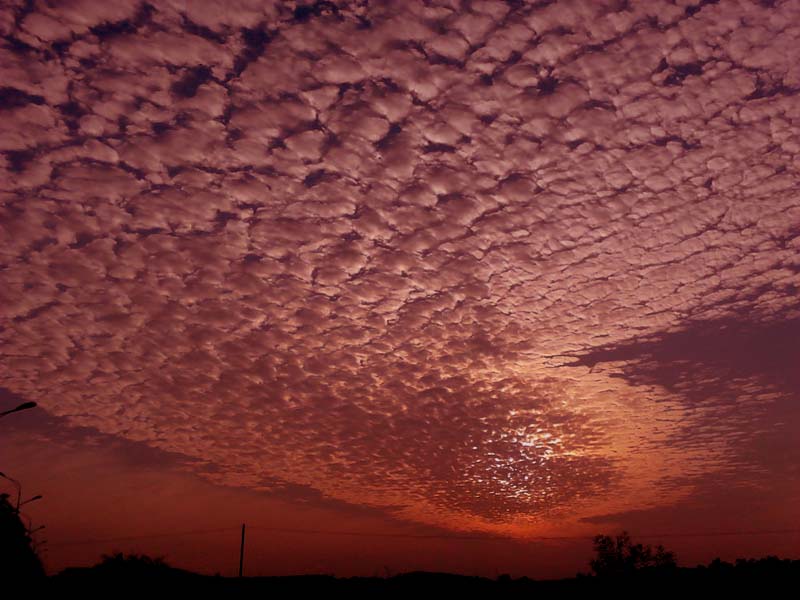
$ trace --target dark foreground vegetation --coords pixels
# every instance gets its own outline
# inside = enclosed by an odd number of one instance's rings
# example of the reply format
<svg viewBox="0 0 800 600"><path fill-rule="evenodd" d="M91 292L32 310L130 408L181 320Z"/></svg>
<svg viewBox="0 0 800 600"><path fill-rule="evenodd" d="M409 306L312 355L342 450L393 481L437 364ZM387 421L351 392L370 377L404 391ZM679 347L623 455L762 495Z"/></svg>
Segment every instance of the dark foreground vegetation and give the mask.
<svg viewBox="0 0 800 600"><path fill-rule="evenodd" d="M800 578L800 561L784 560L772 557L755 560L740 560L733 564L715 560L707 566L671 569L667 572L656 569L647 569L620 576L580 575L574 578L559 580L536 580L503 576L493 579L439 573L413 572L386 578L337 578L330 576L315 576L232 578L198 575L161 564L144 564L141 557L119 557L115 565L103 564L90 568L68 569L46 581L54 593L79 593L91 591L110 595L120 591L141 591L150 595L194 593L203 596L221 594L254 597L268 595L275 597L295 597L299 594L343 594L363 596L377 594L397 597L415 595L451 597L455 594L483 594L487 596L573 597L630 591L652 594L670 593L707 594L715 598L721 593L749 592L761 596L772 590L784 589L786 594L795 595Z"/></svg>
<svg viewBox="0 0 800 600"><path fill-rule="evenodd" d="M0 580L6 585L16 585L37 597L87 597L128 597L132 595L155 597L264 597L268 595L281 598L307 594L387 595L393 597L416 595L451 597L455 594L530 597L580 597L630 592L660 596L664 594L708 594L713 597L746 592L762 597L772 596L771 591L792 597L797 594L800 577L800 561L769 557L729 563L714 559L709 565L690 568L678 567L673 553L660 546L654 548L633 542L626 532L616 536L598 535L594 540L595 558L588 563L592 572L561 580L535 580L502 575L494 579L441 573L413 572L386 578L370 577L337 578L325 575L235 578L201 575L173 567L161 558L118 553L104 556L94 567L68 569L46 578L30 535L6 494L0 496Z"/></svg>

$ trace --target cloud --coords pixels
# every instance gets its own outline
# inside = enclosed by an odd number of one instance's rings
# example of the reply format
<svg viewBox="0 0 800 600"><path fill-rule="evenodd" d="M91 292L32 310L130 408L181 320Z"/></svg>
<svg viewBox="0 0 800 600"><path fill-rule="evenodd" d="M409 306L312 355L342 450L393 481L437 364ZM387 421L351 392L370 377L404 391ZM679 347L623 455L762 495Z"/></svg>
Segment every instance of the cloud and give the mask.
<svg viewBox="0 0 800 600"><path fill-rule="evenodd" d="M668 348L680 335L751 312L772 328L796 321L800 208L797 198L797 5L586 2L548 4L474 2L467 7L421 3L242 3L236 10L211 10L205 2L5 7L1 105L3 153L1 232L2 384L69 422L215 465L210 480L256 488L266 478L314 488L324 495L448 527L522 532L587 515L586 502L609 503L608 512L625 510L622 490L636 481L642 494L660 477L651 465L708 438L637 389L651 384L670 406L685 406L687 396L670 377L696 378L698 372L673 361L667 374L638 352ZM691 472L703 473L743 461L733 444L722 443L709 456L691 456ZM732 356L712 344L703 346L701 376ZM622 361L623 382L588 368L609 359ZM753 424L742 417L718 434L732 442ZM768 397L775 388L753 375L746 397ZM745 369L748 361L737 355L730 368ZM776 357L773 371L789 368Z"/></svg>
<svg viewBox="0 0 800 600"><path fill-rule="evenodd" d="M711 454L716 447L724 446L724 471L738 474L747 473L746 483L763 490L774 488L776 478L795 487L798 481L797 462L799 448L794 433L798 425L796 408L800 382L794 366L798 360L796 345L799 325L797 319L775 318L760 322L757 313L744 312L731 318L690 323L675 331L657 334L650 338L596 348L578 358L576 363L609 370L612 377L621 377L640 389L661 389L680 400L680 410L684 416L681 427L673 430L666 441L672 447L705 448Z"/></svg>

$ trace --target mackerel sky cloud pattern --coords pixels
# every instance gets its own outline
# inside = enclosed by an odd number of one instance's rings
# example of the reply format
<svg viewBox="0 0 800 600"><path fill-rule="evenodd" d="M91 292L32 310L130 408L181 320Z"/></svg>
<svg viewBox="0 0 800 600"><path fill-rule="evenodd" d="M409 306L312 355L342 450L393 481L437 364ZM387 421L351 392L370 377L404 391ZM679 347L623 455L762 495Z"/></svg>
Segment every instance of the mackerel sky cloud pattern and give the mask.
<svg viewBox="0 0 800 600"><path fill-rule="evenodd" d="M264 490L303 485L327 497L438 527L517 536L594 531L585 520L674 505L700 493L711 479L741 489L767 489L776 476L786 488L779 502L798 492L798 286L800 282L800 1L324 2L78 1L5 3L0 13L0 167L0 315L0 385L71 424L187 457L194 470L213 482Z"/></svg>

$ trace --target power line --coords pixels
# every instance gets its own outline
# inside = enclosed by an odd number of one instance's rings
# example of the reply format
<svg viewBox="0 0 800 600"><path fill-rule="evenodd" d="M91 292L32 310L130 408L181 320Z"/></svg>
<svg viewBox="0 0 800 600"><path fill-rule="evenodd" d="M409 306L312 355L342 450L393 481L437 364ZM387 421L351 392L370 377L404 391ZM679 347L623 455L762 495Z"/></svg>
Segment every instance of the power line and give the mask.
<svg viewBox="0 0 800 600"><path fill-rule="evenodd" d="M417 534L390 532L371 532L347 530L308 529L259 526L251 526L250 529L280 533L324 535L413 539L436 539L460 541L501 541L521 543L537 541L590 541L594 539L594 535L572 536L537 536L521 539L493 536L446 534ZM239 531L238 527L221 528L109 538L98 538L50 543L51 547L108 543L188 536ZM715 537L800 534L800 528L787 528L785 529L759 530L742 530L702 532L651 533L630 534L632 538L670 538Z"/></svg>
<svg viewBox="0 0 800 600"><path fill-rule="evenodd" d="M538 536L516 539L510 537L448 534L414 534L375 532L367 532L340 530L317 530L251 526L251 529L265 530L276 532L358 536L369 537L390 537L397 538L430 539L474 540L483 541L514 541L518 542L535 541L570 541L593 540L595 535L569 536ZM700 532L664 533L652 533L630 534L632 538L665 538L688 537L712 537L746 535L771 535L800 533L800 528L790 529L785 529Z"/></svg>
<svg viewBox="0 0 800 600"><path fill-rule="evenodd" d="M687 533L672 533L650 534L643 534L631 535L631 537L648 538L665 538L688 537L713 537L736 536L761 535L772 535L795 534L800 533L800 528L796 528L788 529L760 530L742 530L726 531Z"/></svg>
<svg viewBox="0 0 800 600"><path fill-rule="evenodd" d="M52 547L109 543L127 541L134 541L150 539L176 537L235 531L239 528L221 528L217 529L198 530L144 535L109 538L97 538L81 540L67 541L48 544Z"/></svg>
<svg viewBox="0 0 800 600"><path fill-rule="evenodd" d="M417 539L442 539L465 540L509 540L510 538L495 536L463 535L455 534L411 534L391 532L372 532L341 530L305 529L251 526L251 529L261 530L275 532L328 535L338 535L366 537L404 538Z"/></svg>

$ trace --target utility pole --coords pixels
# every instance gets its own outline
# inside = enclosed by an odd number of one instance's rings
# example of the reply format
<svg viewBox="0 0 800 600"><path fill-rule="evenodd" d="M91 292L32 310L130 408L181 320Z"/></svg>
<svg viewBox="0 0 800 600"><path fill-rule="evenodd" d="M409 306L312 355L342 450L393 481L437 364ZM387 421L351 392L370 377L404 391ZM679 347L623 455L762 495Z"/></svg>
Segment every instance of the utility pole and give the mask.
<svg viewBox="0 0 800 600"><path fill-rule="evenodd" d="M245 523L242 524L241 535L240 555L239 568L239 577L241 578L243 575L243 562L245 542Z"/></svg>

